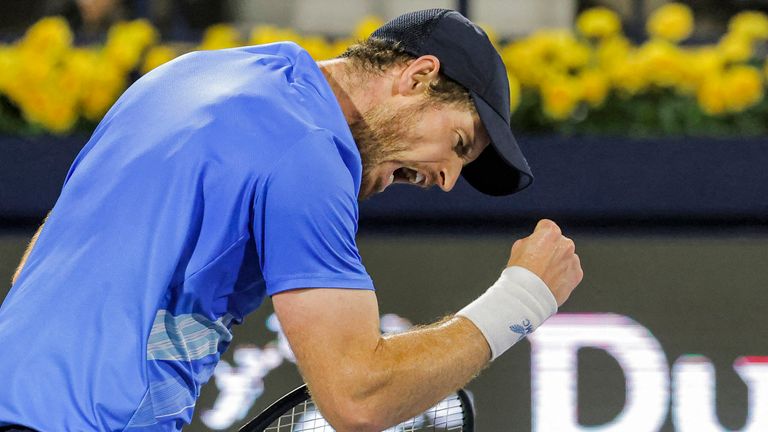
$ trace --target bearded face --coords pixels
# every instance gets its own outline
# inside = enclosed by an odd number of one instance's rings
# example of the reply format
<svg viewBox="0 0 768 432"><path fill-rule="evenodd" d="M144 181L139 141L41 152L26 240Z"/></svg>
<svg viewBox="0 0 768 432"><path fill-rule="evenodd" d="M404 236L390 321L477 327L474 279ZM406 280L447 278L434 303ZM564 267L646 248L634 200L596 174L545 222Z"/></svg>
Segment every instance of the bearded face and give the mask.
<svg viewBox="0 0 768 432"><path fill-rule="evenodd" d="M408 133L419 121L421 116L421 107L416 106L397 111L386 105L382 104L374 107L362 114L360 120L350 125L351 132L361 155L363 170L359 199L363 200L380 191L386 187L386 179L382 182L377 175L377 168L387 161L395 161L409 146L407 141Z"/></svg>
<svg viewBox="0 0 768 432"><path fill-rule="evenodd" d="M454 105L434 102L427 99L380 103L362 114L359 120L349 125L361 155L363 169L362 182L358 199L362 200L384 190L393 183L403 183L426 188L436 185L445 191L451 190L457 181L463 166L476 158L489 143L489 138L476 112Z"/></svg>

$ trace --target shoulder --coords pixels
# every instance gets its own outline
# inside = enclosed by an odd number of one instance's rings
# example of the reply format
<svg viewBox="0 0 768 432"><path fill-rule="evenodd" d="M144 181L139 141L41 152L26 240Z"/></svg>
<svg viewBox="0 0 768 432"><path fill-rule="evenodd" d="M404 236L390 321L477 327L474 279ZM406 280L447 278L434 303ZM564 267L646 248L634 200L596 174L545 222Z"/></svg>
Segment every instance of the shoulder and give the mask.
<svg viewBox="0 0 768 432"><path fill-rule="evenodd" d="M149 104L153 107L172 107L188 114L197 109L230 104L234 101L243 100L270 102L287 97L298 65L302 64L301 79L312 75L312 65L306 62L307 53L294 43L279 43L206 51L197 51L186 54L151 71L135 82L122 96L122 105Z"/></svg>
<svg viewBox="0 0 768 432"><path fill-rule="evenodd" d="M317 75L313 70L318 68L311 56L300 46L292 42L281 42L272 44L245 46L218 50L194 51L181 56L157 68L141 78L138 82L147 82L160 81L163 85L176 84L188 84L197 89L197 95L226 92L238 87L244 90L252 86L261 87L279 82L288 84L298 79L316 79Z"/></svg>
<svg viewBox="0 0 768 432"><path fill-rule="evenodd" d="M142 78L151 77L158 78L169 74L175 76L188 71L197 73L213 71L225 72L244 67L253 67L273 65L278 68L282 65L292 65L309 54L294 42L281 42L271 44L247 46L216 50L193 51L180 56L150 72Z"/></svg>
<svg viewBox="0 0 768 432"><path fill-rule="evenodd" d="M271 170L269 183L280 188L290 185L292 189L301 190L303 195L326 197L333 195L343 196L354 201L359 191L362 167L358 154L349 154L346 146L339 143L339 138L326 130L316 129L310 131L302 138L291 144Z"/></svg>

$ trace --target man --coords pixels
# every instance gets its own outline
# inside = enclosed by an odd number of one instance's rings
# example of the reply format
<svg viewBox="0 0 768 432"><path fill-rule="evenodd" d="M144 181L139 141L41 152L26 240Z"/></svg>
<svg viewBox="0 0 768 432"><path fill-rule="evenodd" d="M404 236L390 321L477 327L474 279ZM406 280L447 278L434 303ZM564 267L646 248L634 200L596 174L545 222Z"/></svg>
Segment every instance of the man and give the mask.
<svg viewBox="0 0 768 432"><path fill-rule="evenodd" d="M396 335L380 335L376 297L355 245L357 201L400 181L450 191L461 173L480 191L500 196L525 188L531 181L530 171L510 132L508 84L503 64L482 30L456 12L437 9L406 14L387 24L339 59L316 63L298 46L288 43L189 54L150 73L127 90L103 120L71 168L60 197L25 258L0 313L0 387L0 425L15 424L38 430L177 430L190 421L197 396L232 337L229 329L269 295L304 376L323 414L338 431L379 431L419 413L468 381L486 365L555 312L583 276L573 245L550 220L540 222L531 236L515 243L503 275L489 290L450 319Z"/></svg>

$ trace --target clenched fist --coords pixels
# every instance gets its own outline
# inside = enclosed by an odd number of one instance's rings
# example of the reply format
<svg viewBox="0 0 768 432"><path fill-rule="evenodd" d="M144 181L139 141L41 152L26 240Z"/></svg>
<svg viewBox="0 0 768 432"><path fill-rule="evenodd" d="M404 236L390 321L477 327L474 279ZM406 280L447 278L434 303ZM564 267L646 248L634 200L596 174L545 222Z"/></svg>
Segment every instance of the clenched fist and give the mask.
<svg viewBox="0 0 768 432"><path fill-rule="evenodd" d="M540 277L553 294L559 306L563 304L583 278L583 272L578 255L576 255L574 241L562 235L560 228L553 221L544 219L539 222L531 235L514 243L507 266L521 266L531 271Z"/></svg>

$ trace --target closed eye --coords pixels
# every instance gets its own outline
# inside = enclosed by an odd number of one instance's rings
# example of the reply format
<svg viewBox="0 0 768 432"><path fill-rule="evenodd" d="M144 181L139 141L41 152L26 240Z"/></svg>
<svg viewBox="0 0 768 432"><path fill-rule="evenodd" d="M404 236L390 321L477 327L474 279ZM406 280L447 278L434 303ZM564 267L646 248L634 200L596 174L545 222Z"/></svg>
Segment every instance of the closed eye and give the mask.
<svg viewBox="0 0 768 432"><path fill-rule="evenodd" d="M454 150L460 158L465 159L470 155L471 147L465 143L461 135L459 135L457 144L455 145Z"/></svg>

